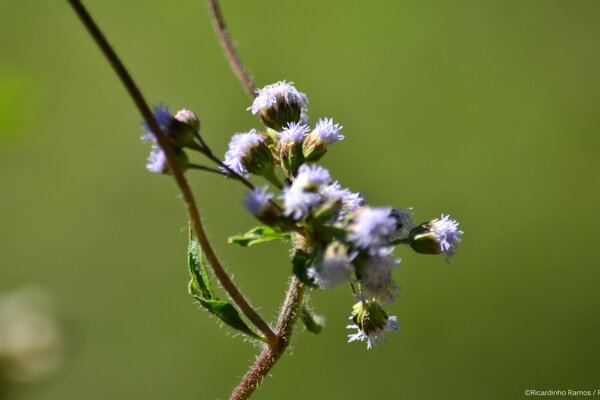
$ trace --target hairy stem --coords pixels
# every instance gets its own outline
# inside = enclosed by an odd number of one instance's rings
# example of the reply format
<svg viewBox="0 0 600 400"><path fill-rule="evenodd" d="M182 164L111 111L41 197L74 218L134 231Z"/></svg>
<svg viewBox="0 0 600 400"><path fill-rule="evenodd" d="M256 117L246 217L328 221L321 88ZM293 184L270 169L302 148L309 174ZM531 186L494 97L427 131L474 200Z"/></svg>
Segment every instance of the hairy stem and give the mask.
<svg viewBox="0 0 600 400"><path fill-rule="evenodd" d="M244 314L262 333L270 343L277 343L277 337L270 327L251 305L247 301L228 275L220 263L207 237L202 224L199 211L197 207L189 185L181 169L178 165L171 143L161 130L153 114L139 89L126 69L88 12L79 0L69 0L69 2L119 77L146 122L156 137L157 143L165 153L168 167L174 178L181 192L193 230L215 275L224 289Z"/></svg>
<svg viewBox="0 0 600 400"><path fill-rule="evenodd" d="M221 46L229 60L231 68L241 83L248 96L253 99L256 97L256 88L253 79L245 66L241 60L230 36L217 0L206 0L207 8L208 8L213 25Z"/></svg>
<svg viewBox="0 0 600 400"><path fill-rule="evenodd" d="M294 275L291 280L280 314L276 330L276 340L274 344L266 345L257 359L247 372L238 385L232 393L230 400L244 400L249 398L258 387L262 381L284 353L290 342L295 323L299 317L304 294L306 288Z"/></svg>

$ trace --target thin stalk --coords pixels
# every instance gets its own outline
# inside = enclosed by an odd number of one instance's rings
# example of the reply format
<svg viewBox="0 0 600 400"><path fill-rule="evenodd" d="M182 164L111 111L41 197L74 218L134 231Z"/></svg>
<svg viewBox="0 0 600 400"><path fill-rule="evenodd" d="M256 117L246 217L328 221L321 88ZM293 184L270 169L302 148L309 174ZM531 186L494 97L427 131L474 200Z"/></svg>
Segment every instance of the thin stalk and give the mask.
<svg viewBox="0 0 600 400"><path fill-rule="evenodd" d="M277 343L278 339L272 329L251 305L247 301L222 267L207 237L202 224L199 211L197 207L189 185L178 164L172 147L164 132L161 131L159 126L142 94L123 64L83 5L79 0L69 0L70 4L113 68L125 87L146 122L156 137L157 143L165 153L168 167L174 178L181 192L193 230L215 275L224 289L244 314L262 333L270 343Z"/></svg>
<svg viewBox="0 0 600 400"><path fill-rule="evenodd" d="M274 345L266 345L256 361L252 365L232 393L230 400L245 400L249 398L281 357L289 345L295 324L300 314L306 288L294 275L291 280L281 311L276 329L276 341Z"/></svg>
<svg viewBox="0 0 600 400"><path fill-rule="evenodd" d="M230 65L233 71L241 83L248 96L253 100L256 96L256 87L252 78L242 61L236 49L230 36L223 16L217 0L206 0L207 7L209 11L213 26L219 40L221 46L230 62Z"/></svg>

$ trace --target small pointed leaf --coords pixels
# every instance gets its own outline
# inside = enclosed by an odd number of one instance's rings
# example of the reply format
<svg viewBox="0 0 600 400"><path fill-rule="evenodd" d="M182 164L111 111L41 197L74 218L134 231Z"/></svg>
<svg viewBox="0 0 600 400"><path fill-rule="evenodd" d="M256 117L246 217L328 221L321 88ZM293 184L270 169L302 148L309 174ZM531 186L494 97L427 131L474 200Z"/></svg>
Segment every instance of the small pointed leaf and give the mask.
<svg viewBox="0 0 600 400"><path fill-rule="evenodd" d="M277 240L287 240L291 237L289 233L285 233L279 232L270 227L264 226L254 228L246 233L242 235L236 235L229 238L228 242L243 247L248 247L257 244Z"/></svg>
<svg viewBox="0 0 600 400"><path fill-rule="evenodd" d="M301 311L300 317L302 320L305 326L308 331L314 334L319 334L322 330L324 325L324 321L323 317L315 315L314 313L305 306L304 306Z"/></svg>

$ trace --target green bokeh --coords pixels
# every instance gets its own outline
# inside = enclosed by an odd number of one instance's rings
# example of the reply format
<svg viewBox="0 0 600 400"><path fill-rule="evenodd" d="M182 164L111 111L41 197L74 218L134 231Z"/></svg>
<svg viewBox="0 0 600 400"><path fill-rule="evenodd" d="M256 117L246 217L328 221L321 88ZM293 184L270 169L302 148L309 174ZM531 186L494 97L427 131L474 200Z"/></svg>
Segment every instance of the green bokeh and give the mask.
<svg viewBox="0 0 600 400"><path fill-rule="evenodd" d="M600 264L598 260L600 215L600 2L579 0L358 2L309 0L305 1L225 1L223 7L240 51L260 86L285 78L309 95L311 120L330 115L343 124L346 140L333 148L323 162L344 185L367 193L371 205L414 206L416 220L426 220L445 212L460 220L465 233L459 254L449 266L439 257L418 256L400 248L403 264L394 274L403 290L389 311L398 316L401 328L382 349L367 351L363 345L345 343L345 327L352 303L346 288L312 294L314 308L328 319L321 336L299 333L292 348L254 398L259 399L524 399L524 389L600 389ZM231 335L195 306L186 291L187 220L174 183L167 177L150 174L143 169L149 146L140 143L140 118L123 88L64 0L0 2L0 291L34 283L55 293L69 327L69 361L56 379L19 391L18 399L225 399L258 350ZM220 51L201 0L169 2L91 0L86 3L151 102L194 109L201 117L206 140L222 154L232 133L260 125L245 109L249 103ZM240 206L244 188L211 175L190 174L211 240L242 289L268 318L277 314L290 268L286 248L274 242L243 250L226 245L227 236L247 230L254 222Z"/></svg>

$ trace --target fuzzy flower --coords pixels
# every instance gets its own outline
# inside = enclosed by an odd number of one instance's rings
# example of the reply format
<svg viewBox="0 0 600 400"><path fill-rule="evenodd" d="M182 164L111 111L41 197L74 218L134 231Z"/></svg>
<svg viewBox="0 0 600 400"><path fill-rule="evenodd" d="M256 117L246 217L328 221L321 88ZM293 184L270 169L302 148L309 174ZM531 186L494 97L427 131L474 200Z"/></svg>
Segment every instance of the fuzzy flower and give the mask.
<svg viewBox="0 0 600 400"><path fill-rule="evenodd" d="M266 125L278 131L288 123L303 120L301 116L306 115L306 106L308 102L307 96L296 89L291 82L281 81L257 90L257 96L249 109L254 115L258 115Z"/></svg>
<svg viewBox="0 0 600 400"><path fill-rule="evenodd" d="M302 123L290 122L278 135L278 136L282 144L288 144L286 145L295 144L301 144L304 140L310 130L308 126Z"/></svg>
<svg viewBox="0 0 600 400"><path fill-rule="evenodd" d="M338 242L332 242L326 249L321 261L317 264L309 268L307 272L309 277L312 278L317 285L322 288L331 288L350 279L353 268L351 263L356 254L348 254L347 249L344 245Z"/></svg>
<svg viewBox="0 0 600 400"><path fill-rule="evenodd" d="M378 347L381 341L385 342L385 332L396 330L398 329L398 325L396 316L389 316L377 301L373 300L364 300L354 304L352 314L350 319L355 323L347 326L348 329L356 329L358 332L348 335L348 342L352 342L358 340L363 341L367 341L367 348Z"/></svg>
<svg viewBox="0 0 600 400"><path fill-rule="evenodd" d="M161 131L166 134L169 134L172 122L174 118L172 114L169 112L168 108L165 104L161 103L153 108L154 116L158 124ZM140 138L145 141L148 140L156 141L155 134L145 121L142 124L142 128L148 132Z"/></svg>
<svg viewBox="0 0 600 400"><path fill-rule="evenodd" d="M353 192L346 188L343 188L337 181L327 185L326 185L321 188L321 193L325 200L338 199L342 202L342 209L341 216L342 216L363 206L365 202L362 194Z"/></svg>
<svg viewBox="0 0 600 400"><path fill-rule="evenodd" d="M419 253L428 254L445 254L448 259L456 254L457 248L460 242L463 231L458 229L459 224L457 221L450 219L448 215L442 214L440 218L424 223L412 229L409 236L409 242L412 248Z"/></svg>
<svg viewBox="0 0 600 400"><path fill-rule="evenodd" d="M299 219L309 211L311 207L315 206L321 202L322 197L319 193L320 187L328 183L331 179L329 171L322 167L315 165L302 165L299 170L296 178L290 187L284 189L283 197L284 203L284 212L286 216L291 216L295 219Z"/></svg>
<svg viewBox="0 0 600 400"><path fill-rule="evenodd" d="M272 169L272 157L270 152L263 142L265 138L252 129L248 132L235 134L231 139L229 144L229 148L225 155L225 159L224 163L235 172L240 175L248 176L251 173L258 173L265 165Z"/></svg>
<svg viewBox="0 0 600 400"><path fill-rule="evenodd" d="M331 144L340 141L344 139L344 136L339 133L343 127L338 124L333 124L333 119L329 118L325 118L318 121L314 129L310 135L313 135L321 141Z"/></svg>
<svg viewBox="0 0 600 400"><path fill-rule="evenodd" d="M372 248L386 244L389 236L396 230L396 221L391 214L391 208L383 208L363 207L354 211L351 215L351 221L348 227L349 231L349 237L357 246L365 249Z"/></svg>
<svg viewBox="0 0 600 400"><path fill-rule="evenodd" d="M166 156L163 150L157 145L153 145L148 159L146 165L147 170L154 173L164 173L168 171L168 168L166 160Z"/></svg>
<svg viewBox="0 0 600 400"><path fill-rule="evenodd" d="M268 192L268 187L263 187L261 188L256 188L248 192L246 200L245 205L248 211L254 215L259 215L266 211L270 205L269 201L273 198L272 194Z"/></svg>
<svg viewBox="0 0 600 400"><path fill-rule="evenodd" d="M385 248L380 248L378 254L371 255L366 262L360 269L360 278L361 288L369 295L390 303L395 300L397 296L398 288L392 277L392 270L400 264L401 260L390 256L394 248L389 247Z"/></svg>

